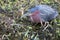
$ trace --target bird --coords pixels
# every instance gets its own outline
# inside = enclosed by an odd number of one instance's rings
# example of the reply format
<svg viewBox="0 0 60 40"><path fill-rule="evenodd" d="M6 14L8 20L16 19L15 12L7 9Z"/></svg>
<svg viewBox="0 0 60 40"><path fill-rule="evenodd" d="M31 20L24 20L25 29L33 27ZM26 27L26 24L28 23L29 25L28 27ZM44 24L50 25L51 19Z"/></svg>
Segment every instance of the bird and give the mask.
<svg viewBox="0 0 60 40"><path fill-rule="evenodd" d="M42 26L44 21L46 26L46 23L50 23L48 22L54 19L58 16L58 11L50 6L41 4L39 5L37 5L29 9L28 9L27 13L22 16L21 17L21 18L25 17L29 17L30 21L34 23L41 23Z"/></svg>

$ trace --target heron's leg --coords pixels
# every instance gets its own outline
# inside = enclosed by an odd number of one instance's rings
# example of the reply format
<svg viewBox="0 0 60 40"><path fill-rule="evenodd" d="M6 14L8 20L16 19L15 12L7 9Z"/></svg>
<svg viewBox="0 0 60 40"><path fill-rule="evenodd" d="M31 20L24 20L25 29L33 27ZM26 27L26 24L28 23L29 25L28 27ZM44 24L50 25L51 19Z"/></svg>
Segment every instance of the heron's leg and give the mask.
<svg viewBox="0 0 60 40"><path fill-rule="evenodd" d="M47 24L47 23L46 21L43 26L44 28Z"/></svg>
<svg viewBox="0 0 60 40"><path fill-rule="evenodd" d="M43 24L44 28L48 23L49 25L49 22L45 22L44 26Z"/></svg>
<svg viewBox="0 0 60 40"><path fill-rule="evenodd" d="M49 22L47 22L44 24L44 27L47 23L47 26L41 31L45 31L48 26L49 26Z"/></svg>
<svg viewBox="0 0 60 40"><path fill-rule="evenodd" d="M43 22L41 21L40 20L41 26L43 26Z"/></svg>

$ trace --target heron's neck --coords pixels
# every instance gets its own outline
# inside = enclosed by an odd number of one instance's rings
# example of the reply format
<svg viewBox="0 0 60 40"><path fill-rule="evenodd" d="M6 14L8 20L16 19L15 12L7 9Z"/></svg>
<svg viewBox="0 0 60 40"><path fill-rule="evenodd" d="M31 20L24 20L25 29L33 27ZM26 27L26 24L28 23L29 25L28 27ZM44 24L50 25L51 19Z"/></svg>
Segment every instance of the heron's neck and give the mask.
<svg viewBox="0 0 60 40"><path fill-rule="evenodd" d="M39 10L35 10L37 11L33 12L32 16L35 15L39 14L41 12Z"/></svg>

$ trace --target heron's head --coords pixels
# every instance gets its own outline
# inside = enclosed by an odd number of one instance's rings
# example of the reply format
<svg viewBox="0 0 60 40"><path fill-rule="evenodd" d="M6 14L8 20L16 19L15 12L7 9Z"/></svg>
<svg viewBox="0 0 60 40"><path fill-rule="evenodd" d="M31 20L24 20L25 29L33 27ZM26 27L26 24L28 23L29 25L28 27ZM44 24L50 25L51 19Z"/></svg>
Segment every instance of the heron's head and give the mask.
<svg viewBox="0 0 60 40"><path fill-rule="evenodd" d="M31 13L27 13L20 17L23 19L26 19L34 23L39 23L40 19L40 15L39 17L40 11L37 10L37 11Z"/></svg>

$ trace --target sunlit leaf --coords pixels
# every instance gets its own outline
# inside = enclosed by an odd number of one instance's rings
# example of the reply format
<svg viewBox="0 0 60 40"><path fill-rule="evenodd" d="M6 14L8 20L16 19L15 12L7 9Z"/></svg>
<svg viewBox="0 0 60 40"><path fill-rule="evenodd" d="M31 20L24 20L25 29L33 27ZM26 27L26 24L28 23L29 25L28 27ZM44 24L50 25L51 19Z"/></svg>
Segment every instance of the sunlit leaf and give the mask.
<svg viewBox="0 0 60 40"><path fill-rule="evenodd" d="M60 24L56 24L59 26L60 26Z"/></svg>
<svg viewBox="0 0 60 40"><path fill-rule="evenodd" d="M50 3L50 0L43 0L45 1L43 2Z"/></svg>
<svg viewBox="0 0 60 40"><path fill-rule="evenodd" d="M28 29L25 33L25 38L28 34L29 30Z"/></svg>
<svg viewBox="0 0 60 40"><path fill-rule="evenodd" d="M40 40L37 36L36 34L36 38L35 36L34 40Z"/></svg>

